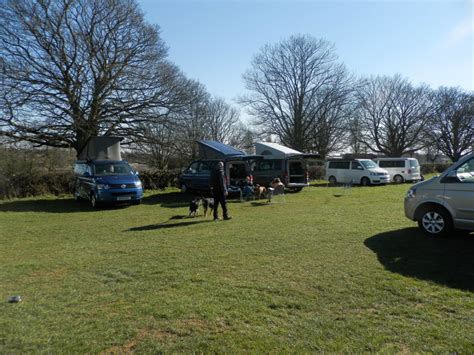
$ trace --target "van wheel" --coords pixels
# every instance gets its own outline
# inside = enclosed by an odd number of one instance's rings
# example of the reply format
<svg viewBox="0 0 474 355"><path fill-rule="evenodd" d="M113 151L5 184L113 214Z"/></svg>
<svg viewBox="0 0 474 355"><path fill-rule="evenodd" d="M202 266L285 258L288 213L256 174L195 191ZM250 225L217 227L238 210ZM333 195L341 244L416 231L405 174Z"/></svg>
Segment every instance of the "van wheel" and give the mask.
<svg viewBox="0 0 474 355"><path fill-rule="evenodd" d="M140 205L142 201L142 199L138 199L138 200L133 201L133 205Z"/></svg>
<svg viewBox="0 0 474 355"><path fill-rule="evenodd" d="M337 179L333 176L331 176L328 178L329 184L333 186L337 184Z"/></svg>
<svg viewBox="0 0 474 355"><path fill-rule="evenodd" d="M404 182L404 178L400 175L395 175L393 179L393 180L396 184L400 184Z"/></svg>
<svg viewBox="0 0 474 355"><path fill-rule="evenodd" d="M183 183L182 185L181 183L180 189L181 193L186 193L188 190L187 186L185 186L187 185Z"/></svg>
<svg viewBox="0 0 474 355"><path fill-rule="evenodd" d="M296 188L293 188L292 191L296 193L297 192L303 191L302 190L302 188L300 187Z"/></svg>
<svg viewBox="0 0 474 355"><path fill-rule="evenodd" d="M453 231L453 225L451 217L447 211L441 208L437 207L429 207L423 211L418 221L418 225L421 230L428 236L446 236Z"/></svg>
<svg viewBox="0 0 474 355"><path fill-rule="evenodd" d="M361 180L361 185L364 186L368 186L370 185L370 181L369 178L365 177L364 176Z"/></svg>

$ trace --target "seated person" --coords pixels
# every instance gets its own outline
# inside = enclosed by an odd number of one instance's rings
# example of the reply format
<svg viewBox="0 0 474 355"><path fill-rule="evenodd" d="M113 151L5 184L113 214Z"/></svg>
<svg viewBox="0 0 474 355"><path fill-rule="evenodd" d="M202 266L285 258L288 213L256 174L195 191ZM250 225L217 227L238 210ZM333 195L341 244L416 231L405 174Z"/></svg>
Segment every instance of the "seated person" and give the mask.
<svg viewBox="0 0 474 355"><path fill-rule="evenodd" d="M280 186L284 186L285 185L281 182L280 177L279 179L278 177L274 179L271 183L271 188L275 189L276 188Z"/></svg>
<svg viewBox="0 0 474 355"><path fill-rule="evenodd" d="M250 181L251 181L249 176L247 176L245 180L241 182L241 188L243 196L243 198L247 199L254 194L254 188Z"/></svg>
<svg viewBox="0 0 474 355"><path fill-rule="evenodd" d="M275 189L284 189L284 185L281 181L280 178L276 177L278 178L273 179L268 190L268 202L270 202L274 194Z"/></svg>

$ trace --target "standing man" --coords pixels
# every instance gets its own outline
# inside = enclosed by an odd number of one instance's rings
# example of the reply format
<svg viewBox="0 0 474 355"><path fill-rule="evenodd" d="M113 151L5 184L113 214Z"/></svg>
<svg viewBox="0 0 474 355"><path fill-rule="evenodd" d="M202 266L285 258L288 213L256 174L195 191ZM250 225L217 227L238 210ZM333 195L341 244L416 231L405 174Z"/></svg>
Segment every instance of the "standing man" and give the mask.
<svg viewBox="0 0 474 355"><path fill-rule="evenodd" d="M218 207L220 203L223 213L224 220L230 220L232 217L228 215L227 207L226 202L226 197L228 193L225 182L224 173L224 163L220 160L217 165L213 170L211 174L211 187L214 199L214 209L213 213L215 221L219 220L218 215Z"/></svg>

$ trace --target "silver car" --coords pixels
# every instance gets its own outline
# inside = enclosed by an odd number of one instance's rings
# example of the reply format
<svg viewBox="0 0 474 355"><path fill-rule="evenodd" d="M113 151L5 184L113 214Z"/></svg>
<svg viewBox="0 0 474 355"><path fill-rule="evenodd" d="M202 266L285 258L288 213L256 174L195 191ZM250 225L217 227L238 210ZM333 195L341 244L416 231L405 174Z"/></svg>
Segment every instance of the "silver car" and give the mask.
<svg viewBox="0 0 474 355"><path fill-rule="evenodd" d="M474 230L474 153L466 156L454 164L440 175L414 185L409 189L404 202L405 215L410 219L418 222L419 227L428 235L433 236L442 236L447 235L453 231L453 229Z"/></svg>

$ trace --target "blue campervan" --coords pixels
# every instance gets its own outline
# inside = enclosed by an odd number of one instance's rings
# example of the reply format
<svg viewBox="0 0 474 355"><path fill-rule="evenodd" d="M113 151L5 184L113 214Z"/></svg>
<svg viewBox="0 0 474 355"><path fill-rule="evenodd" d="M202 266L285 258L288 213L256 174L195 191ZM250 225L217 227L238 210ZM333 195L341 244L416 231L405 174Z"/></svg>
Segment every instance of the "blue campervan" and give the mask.
<svg viewBox="0 0 474 355"><path fill-rule="evenodd" d="M76 200L88 200L94 208L103 203L108 203L115 204L119 203L140 204L143 196L143 187L137 172L126 161L121 160L119 143L121 139L120 137L92 137L78 155L79 160L75 162L74 172L73 195Z"/></svg>

